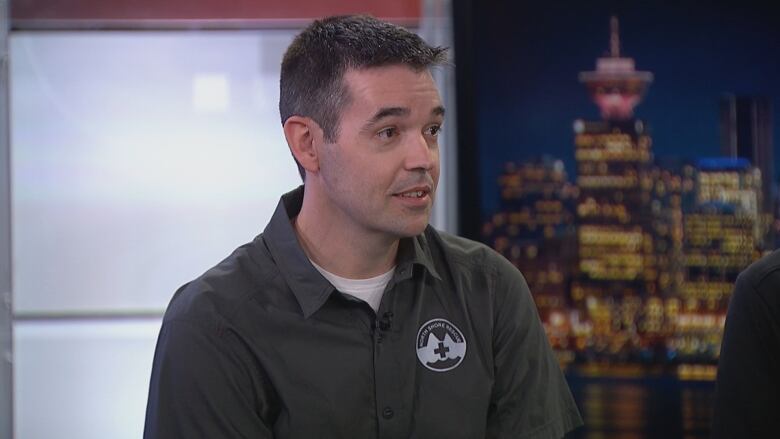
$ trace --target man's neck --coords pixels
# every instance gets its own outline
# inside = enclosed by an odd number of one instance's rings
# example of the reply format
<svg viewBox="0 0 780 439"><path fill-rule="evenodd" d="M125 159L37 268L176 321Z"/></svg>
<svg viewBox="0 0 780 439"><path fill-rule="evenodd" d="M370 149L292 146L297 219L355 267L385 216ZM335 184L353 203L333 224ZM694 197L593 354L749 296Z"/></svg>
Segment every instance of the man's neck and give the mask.
<svg viewBox="0 0 780 439"><path fill-rule="evenodd" d="M326 221L316 215L316 209L304 199L303 205L299 214L293 221L293 227L304 251L310 259L324 269L339 276L351 279L364 279L374 277L385 273L395 265L399 242L399 238L389 238L383 234L361 231L347 225Z"/></svg>

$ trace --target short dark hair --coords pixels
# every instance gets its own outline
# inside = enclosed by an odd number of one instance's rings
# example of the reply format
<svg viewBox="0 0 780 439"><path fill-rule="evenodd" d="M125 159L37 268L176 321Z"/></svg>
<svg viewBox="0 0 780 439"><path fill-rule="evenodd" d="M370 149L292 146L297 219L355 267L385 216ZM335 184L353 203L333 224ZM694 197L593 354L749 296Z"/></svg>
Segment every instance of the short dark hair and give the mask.
<svg viewBox="0 0 780 439"><path fill-rule="evenodd" d="M417 35L401 27L364 15L347 16L334 16L315 21L297 35L285 53L281 65L279 106L282 125L293 115L309 117L319 124L327 141L332 142L337 138L341 111L350 99L342 77L348 69L358 69L400 64L419 70L446 63L446 47L430 46ZM305 172L296 159L301 177L305 179Z"/></svg>

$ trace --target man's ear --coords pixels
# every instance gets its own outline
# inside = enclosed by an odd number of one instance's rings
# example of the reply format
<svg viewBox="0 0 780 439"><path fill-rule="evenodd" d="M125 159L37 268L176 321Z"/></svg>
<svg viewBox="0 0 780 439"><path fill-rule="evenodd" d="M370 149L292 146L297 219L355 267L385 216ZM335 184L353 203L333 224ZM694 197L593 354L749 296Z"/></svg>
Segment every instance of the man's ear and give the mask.
<svg viewBox="0 0 780 439"><path fill-rule="evenodd" d="M313 173L319 171L319 158L316 146L322 144L322 131L318 124L311 118L296 115L288 117L283 126L283 129L287 142L292 154L305 170Z"/></svg>

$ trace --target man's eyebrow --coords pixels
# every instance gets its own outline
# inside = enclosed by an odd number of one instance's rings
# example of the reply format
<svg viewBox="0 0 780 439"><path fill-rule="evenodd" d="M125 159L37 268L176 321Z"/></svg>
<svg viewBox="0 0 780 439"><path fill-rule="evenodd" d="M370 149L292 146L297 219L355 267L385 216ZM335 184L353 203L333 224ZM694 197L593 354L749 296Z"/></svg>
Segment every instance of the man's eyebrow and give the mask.
<svg viewBox="0 0 780 439"><path fill-rule="evenodd" d="M369 120L367 124L372 125L378 122L384 118L394 116L405 116L411 113L410 108L400 107L385 107L378 110Z"/></svg>
<svg viewBox="0 0 780 439"><path fill-rule="evenodd" d="M411 110L405 107L385 107L378 110L366 123L366 127L372 126L387 117L400 116L406 116L410 114ZM440 105L433 108L430 115L437 116L444 116L445 112L445 108Z"/></svg>

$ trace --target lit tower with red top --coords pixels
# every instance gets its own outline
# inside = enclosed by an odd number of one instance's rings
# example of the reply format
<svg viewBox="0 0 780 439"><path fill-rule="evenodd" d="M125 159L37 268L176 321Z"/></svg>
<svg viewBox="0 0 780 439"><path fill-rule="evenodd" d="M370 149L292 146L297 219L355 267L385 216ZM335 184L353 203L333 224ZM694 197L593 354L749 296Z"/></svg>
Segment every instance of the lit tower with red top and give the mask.
<svg viewBox="0 0 780 439"><path fill-rule="evenodd" d="M634 59L620 56L619 26L617 17L612 16L611 20L610 53L609 57L602 57L597 59L595 71L581 72L579 76L580 81L586 84L592 98L601 111L601 115L604 120L627 120L632 118L634 107L640 102L653 78L653 74L649 72L636 70Z"/></svg>
<svg viewBox="0 0 780 439"><path fill-rule="evenodd" d="M662 206L654 200L654 191L659 171L653 167L652 142L643 121L634 118L634 109L640 102L653 78L652 72L636 71L634 59L621 56L617 17L611 17L610 55L596 59L596 70L579 73L579 80L586 85L591 98L601 111L601 120L589 121L579 119L574 122L578 196L576 211L577 245L578 262L571 289L573 303L577 305L579 317L586 321L590 333L577 334L576 345L593 346L593 355L606 360L627 360L640 350L648 348L645 334L658 325L645 322L646 305L653 296L652 303L660 302L660 296L672 289L672 285L660 282L659 274L670 264L669 258L660 258L656 247L669 248L657 239L654 228Z"/></svg>

